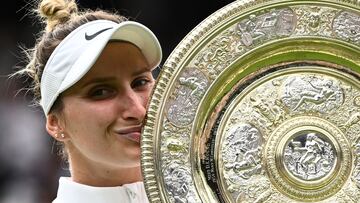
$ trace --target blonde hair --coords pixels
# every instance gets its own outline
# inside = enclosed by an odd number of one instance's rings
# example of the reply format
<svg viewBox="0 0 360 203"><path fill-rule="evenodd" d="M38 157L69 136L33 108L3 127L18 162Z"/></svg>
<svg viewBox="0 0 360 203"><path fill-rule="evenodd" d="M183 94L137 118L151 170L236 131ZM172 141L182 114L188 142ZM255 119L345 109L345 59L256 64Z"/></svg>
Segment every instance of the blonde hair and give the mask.
<svg viewBox="0 0 360 203"><path fill-rule="evenodd" d="M38 106L41 97L40 90L41 76L47 61L54 50L66 36L78 27L88 22L101 19L108 20L118 23L128 20L127 18L118 14L117 13L103 10L89 10L79 11L78 7L75 0L43 0L39 2L38 7L34 11L39 18L41 23L45 25L44 30L40 32L34 47L30 49L25 49L25 55L27 59L27 65L15 73L14 75L27 75L32 79L32 83L29 89L33 94L34 98L34 104ZM51 110L59 109L58 108L60 101L56 101L52 109Z"/></svg>

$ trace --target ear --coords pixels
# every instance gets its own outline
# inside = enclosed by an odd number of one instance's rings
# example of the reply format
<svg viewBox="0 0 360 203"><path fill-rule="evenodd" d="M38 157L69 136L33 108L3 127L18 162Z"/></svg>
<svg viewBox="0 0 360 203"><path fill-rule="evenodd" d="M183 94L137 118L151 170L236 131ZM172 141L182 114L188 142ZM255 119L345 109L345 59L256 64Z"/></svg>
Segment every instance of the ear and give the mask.
<svg viewBox="0 0 360 203"><path fill-rule="evenodd" d="M49 134L55 139L59 141L64 141L64 138L61 136L60 136L63 131L63 127L60 119L58 115L51 113L46 117L46 129Z"/></svg>

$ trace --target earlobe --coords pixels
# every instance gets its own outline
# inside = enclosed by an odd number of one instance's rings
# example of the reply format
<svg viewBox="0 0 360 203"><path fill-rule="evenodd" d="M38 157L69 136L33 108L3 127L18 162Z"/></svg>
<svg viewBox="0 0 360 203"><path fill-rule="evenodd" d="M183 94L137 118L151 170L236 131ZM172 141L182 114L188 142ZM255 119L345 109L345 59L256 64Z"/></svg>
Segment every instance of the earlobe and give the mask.
<svg viewBox="0 0 360 203"><path fill-rule="evenodd" d="M64 128L61 123L60 120L57 115L51 113L47 116L46 121L46 129L49 134L50 135L55 139L59 141L64 141L66 137L65 136L64 132Z"/></svg>

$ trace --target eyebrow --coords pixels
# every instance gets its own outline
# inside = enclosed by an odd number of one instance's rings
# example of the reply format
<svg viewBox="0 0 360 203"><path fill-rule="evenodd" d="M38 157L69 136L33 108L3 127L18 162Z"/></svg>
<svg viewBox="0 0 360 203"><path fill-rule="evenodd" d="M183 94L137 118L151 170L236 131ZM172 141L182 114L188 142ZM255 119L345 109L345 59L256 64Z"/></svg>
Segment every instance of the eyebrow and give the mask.
<svg viewBox="0 0 360 203"><path fill-rule="evenodd" d="M82 86L83 87L85 87L91 84L101 83L106 82L116 81L117 80L116 77L97 77L99 78L94 78L90 80L85 82ZM151 74L152 70L147 67L146 68L144 67L137 71L134 71L131 75L132 77L142 74L146 72L150 72Z"/></svg>
<svg viewBox="0 0 360 203"><path fill-rule="evenodd" d="M143 67L136 71L135 71L130 75L135 76L148 72L150 72L151 74L152 71L150 67L146 66L147 67Z"/></svg>
<svg viewBox="0 0 360 203"><path fill-rule="evenodd" d="M117 79L114 77L101 77L99 78L95 78L88 81L83 84L82 87L85 87L90 85L90 84L107 82L111 81L115 81Z"/></svg>

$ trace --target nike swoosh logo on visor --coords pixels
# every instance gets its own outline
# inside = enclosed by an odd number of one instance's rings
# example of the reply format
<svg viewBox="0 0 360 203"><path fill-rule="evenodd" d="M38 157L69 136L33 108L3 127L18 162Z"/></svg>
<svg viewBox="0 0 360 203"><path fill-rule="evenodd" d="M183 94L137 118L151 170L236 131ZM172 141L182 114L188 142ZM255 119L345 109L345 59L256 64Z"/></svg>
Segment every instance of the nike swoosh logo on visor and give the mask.
<svg viewBox="0 0 360 203"><path fill-rule="evenodd" d="M86 33L85 34L85 39L87 40L91 40L95 38L97 36L103 32L112 28L113 27L108 27L110 28L107 28L100 30L97 32L93 34L89 35Z"/></svg>

